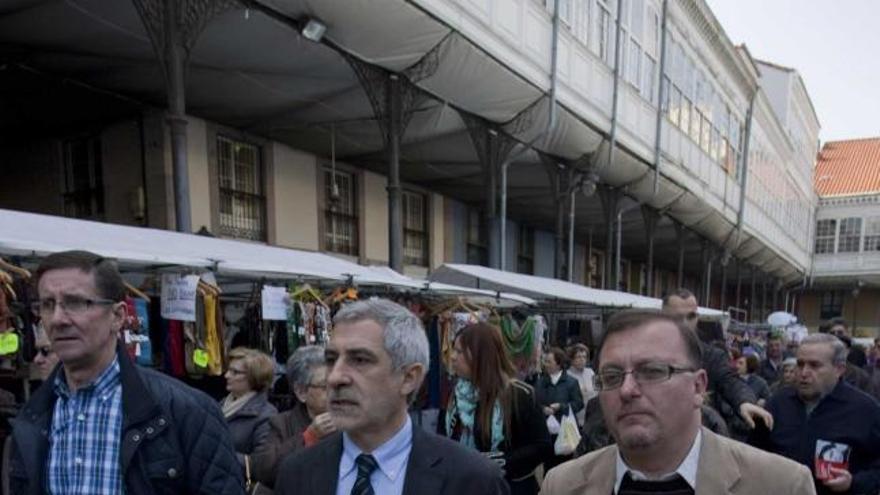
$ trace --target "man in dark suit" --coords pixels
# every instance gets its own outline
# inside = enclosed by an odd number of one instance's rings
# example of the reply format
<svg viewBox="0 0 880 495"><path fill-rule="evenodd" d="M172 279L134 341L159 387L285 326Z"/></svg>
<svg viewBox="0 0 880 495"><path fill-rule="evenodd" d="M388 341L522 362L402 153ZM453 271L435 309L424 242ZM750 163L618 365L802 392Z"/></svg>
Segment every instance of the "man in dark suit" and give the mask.
<svg viewBox="0 0 880 495"><path fill-rule="evenodd" d="M342 431L315 446L286 458L282 463L275 485L275 493L281 495L303 494L372 495L458 495L509 494L509 489L498 466L479 454L456 443L413 426L407 411L413 396L418 392L429 364L429 348L426 335L418 318L405 308L387 300L371 299L347 305L334 317L334 332L325 352L329 407L335 424Z"/></svg>

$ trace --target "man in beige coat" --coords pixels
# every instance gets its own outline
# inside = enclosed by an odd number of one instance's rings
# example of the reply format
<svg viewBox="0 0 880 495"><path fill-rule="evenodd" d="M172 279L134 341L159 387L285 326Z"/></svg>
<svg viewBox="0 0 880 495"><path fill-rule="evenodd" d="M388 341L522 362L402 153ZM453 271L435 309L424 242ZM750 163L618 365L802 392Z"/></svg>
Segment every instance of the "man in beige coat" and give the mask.
<svg viewBox="0 0 880 495"><path fill-rule="evenodd" d="M596 386L606 423L617 444L565 463L547 472L541 495L624 495L640 493L720 495L814 495L815 491L810 473L807 468L792 461L719 436L701 427L700 407L707 384L706 372L698 367L701 361L699 342L695 334L675 318L658 312L638 310L621 312L610 319L604 338L599 347Z"/></svg>

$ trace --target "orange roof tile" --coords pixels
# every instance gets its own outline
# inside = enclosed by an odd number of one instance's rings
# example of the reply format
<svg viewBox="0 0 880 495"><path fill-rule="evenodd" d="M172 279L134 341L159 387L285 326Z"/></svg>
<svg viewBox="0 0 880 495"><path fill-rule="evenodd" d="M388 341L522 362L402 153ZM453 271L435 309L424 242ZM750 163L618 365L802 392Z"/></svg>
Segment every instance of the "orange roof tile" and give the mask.
<svg viewBox="0 0 880 495"><path fill-rule="evenodd" d="M820 197L854 195L861 194L880 193L880 138L868 138L851 140L827 142L819 153L814 178L815 190Z"/></svg>

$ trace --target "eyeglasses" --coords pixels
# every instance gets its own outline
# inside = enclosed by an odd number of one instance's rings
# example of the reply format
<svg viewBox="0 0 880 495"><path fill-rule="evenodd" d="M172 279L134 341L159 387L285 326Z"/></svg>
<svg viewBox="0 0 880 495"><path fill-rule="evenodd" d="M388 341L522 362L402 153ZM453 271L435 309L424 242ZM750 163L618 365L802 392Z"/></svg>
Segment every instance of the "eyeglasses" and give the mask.
<svg viewBox="0 0 880 495"><path fill-rule="evenodd" d="M678 367L663 363L645 363L637 366L631 370L625 370L611 367L601 370L598 374L594 376L594 388L599 391L608 391L616 389L622 386L625 380L626 374L632 374L636 382L640 385L654 384L669 380L675 374L691 372L696 371L695 368L687 367Z"/></svg>
<svg viewBox="0 0 880 495"><path fill-rule="evenodd" d="M43 357L48 357L53 351L48 347L41 347L37 349L39 354Z"/></svg>
<svg viewBox="0 0 880 495"><path fill-rule="evenodd" d="M247 373L243 370L238 369L230 367L228 368L228 372L229 372L235 375L243 375Z"/></svg>
<svg viewBox="0 0 880 495"><path fill-rule="evenodd" d="M57 305L68 315L76 315L86 312L95 306L102 305L114 305L116 301L105 299L93 299L76 296L64 296L59 302L54 299L45 299L34 301L31 305L31 310L37 315L42 317L51 316L54 312Z"/></svg>
<svg viewBox="0 0 880 495"><path fill-rule="evenodd" d="M318 383L310 383L306 386L309 388L325 389L327 386L326 382L320 382Z"/></svg>

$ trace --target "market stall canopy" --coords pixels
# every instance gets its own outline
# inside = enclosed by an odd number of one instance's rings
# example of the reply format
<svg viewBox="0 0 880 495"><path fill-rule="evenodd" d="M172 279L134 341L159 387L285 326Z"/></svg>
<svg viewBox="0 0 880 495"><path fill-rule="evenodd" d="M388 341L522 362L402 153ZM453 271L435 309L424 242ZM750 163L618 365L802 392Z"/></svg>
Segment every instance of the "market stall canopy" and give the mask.
<svg viewBox="0 0 880 495"><path fill-rule="evenodd" d="M631 308L660 309L662 303L660 299L615 291L597 289L561 280L503 271L476 265L456 264L444 264L429 277L432 281L448 283L462 286L501 291L513 291L542 302L566 301L602 308ZM700 317L711 319L725 316L724 312L708 308L699 307Z"/></svg>
<svg viewBox="0 0 880 495"><path fill-rule="evenodd" d="M404 276L386 267L367 267L325 254L240 241L147 228L120 225L0 209L0 255L45 256L54 252L76 249L87 250L118 261L123 267L146 268L180 267L196 270L211 270L217 273L250 278L292 278L297 277L335 281L347 281L366 286L375 285L423 291L452 296L466 296L470 299L477 297L488 304L513 306L536 303L531 299L515 295L443 284L437 284Z"/></svg>
<svg viewBox="0 0 880 495"><path fill-rule="evenodd" d="M525 305L534 305L538 303L533 299L513 293L473 288L412 278L397 272L387 266L370 266L366 267L381 276L395 278L401 286L407 285L415 289L427 291L440 295L465 297L469 301L473 303L507 307Z"/></svg>

